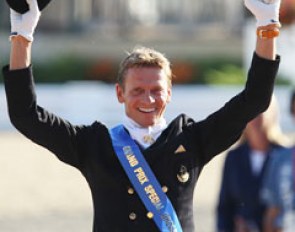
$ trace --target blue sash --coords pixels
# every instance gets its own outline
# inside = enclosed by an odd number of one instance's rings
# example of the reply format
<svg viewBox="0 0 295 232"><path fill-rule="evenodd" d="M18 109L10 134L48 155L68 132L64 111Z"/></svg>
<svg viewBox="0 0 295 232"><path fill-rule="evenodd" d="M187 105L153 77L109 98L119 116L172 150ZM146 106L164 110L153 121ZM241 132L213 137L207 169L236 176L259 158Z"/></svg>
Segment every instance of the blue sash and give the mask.
<svg viewBox="0 0 295 232"><path fill-rule="evenodd" d="M110 130L113 146L119 160L130 180L145 206L147 210L153 214L153 219L161 232L182 232L181 226L174 209L170 201L164 192L163 192L161 187L149 166L143 156L138 146L123 127L123 125L118 125Z"/></svg>

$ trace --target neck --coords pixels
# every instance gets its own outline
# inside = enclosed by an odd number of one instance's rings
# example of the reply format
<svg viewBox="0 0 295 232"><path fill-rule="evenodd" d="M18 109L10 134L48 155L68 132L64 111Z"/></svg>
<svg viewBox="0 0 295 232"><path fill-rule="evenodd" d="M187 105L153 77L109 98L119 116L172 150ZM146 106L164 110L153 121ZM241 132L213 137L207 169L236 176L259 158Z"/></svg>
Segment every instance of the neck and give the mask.
<svg viewBox="0 0 295 232"><path fill-rule="evenodd" d="M269 148L270 143L266 140L262 141L257 141L253 142L255 141L249 142L249 143L252 149L263 152L266 152Z"/></svg>
<svg viewBox="0 0 295 232"><path fill-rule="evenodd" d="M156 139L160 136L162 132L167 126L165 119L159 120L159 123L152 125L148 127L143 127L141 126L132 119L126 116L124 116L123 123L124 127L128 130L132 138L137 141L141 145L146 148L156 141ZM148 141L146 136L148 135L149 139Z"/></svg>
<svg viewBox="0 0 295 232"><path fill-rule="evenodd" d="M144 126L141 125L131 118L126 115L124 115L123 122L123 124L127 124L135 128L142 129L149 129L154 128L159 126L161 127L165 125L166 125L166 121L163 117L158 120L157 122L152 125Z"/></svg>

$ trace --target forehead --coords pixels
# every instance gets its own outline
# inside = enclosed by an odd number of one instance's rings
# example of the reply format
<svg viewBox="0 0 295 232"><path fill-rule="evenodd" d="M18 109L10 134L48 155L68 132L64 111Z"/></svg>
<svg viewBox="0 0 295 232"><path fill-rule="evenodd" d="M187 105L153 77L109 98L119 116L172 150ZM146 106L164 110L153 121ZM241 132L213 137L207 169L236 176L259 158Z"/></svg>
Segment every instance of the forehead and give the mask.
<svg viewBox="0 0 295 232"><path fill-rule="evenodd" d="M159 67L132 67L127 70L125 78L125 86L126 84L145 83L145 84L152 83L159 83L163 82L168 83L169 78L168 77L164 70Z"/></svg>

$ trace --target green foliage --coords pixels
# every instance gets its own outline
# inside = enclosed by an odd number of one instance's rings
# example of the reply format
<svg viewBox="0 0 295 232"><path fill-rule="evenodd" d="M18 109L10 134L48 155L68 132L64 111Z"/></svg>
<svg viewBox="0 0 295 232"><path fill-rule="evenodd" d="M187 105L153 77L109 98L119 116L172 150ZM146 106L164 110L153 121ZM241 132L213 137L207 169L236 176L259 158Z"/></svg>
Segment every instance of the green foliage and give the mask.
<svg viewBox="0 0 295 232"><path fill-rule="evenodd" d="M87 71L87 68L89 64L87 60L86 60L71 56L66 56L68 57L64 57L54 60L40 63L36 62L35 61L34 67L34 71L35 81L38 82L62 82L76 80L83 80Z"/></svg>
<svg viewBox="0 0 295 232"><path fill-rule="evenodd" d="M176 82L185 83L208 84L237 84L245 82L245 78L242 67L242 61L237 59L231 58L217 57L208 59L200 59L192 58L180 61L176 60L172 61L173 64L177 63L175 70L177 75ZM183 70L181 72L180 66ZM191 76L186 76L189 74ZM181 65L178 64L181 63Z"/></svg>
<svg viewBox="0 0 295 232"><path fill-rule="evenodd" d="M103 59L99 60L87 58L72 56L66 56L55 60L44 62L39 63L35 61L34 70L35 82L63 82L77 80L98 80L108 82L114 82L116 75L118 65L116 60L111 61L108 59Z"/></svg>
<svg viewBox="0 0 295 232"><path fill-rule="evenodd" d="M112 83L115 81L119 64L120 61L115 59L93 59L68 55L54 60L48 60L45 62L34 61L34 74L36 83L45 82L49 83L60 82L64 82L76 80L97 80ZM173 83L180 84L187 84L194 83L198 84L223 85L235 85L244 84L246 80L246 71L243 69L242 60L232 58L228 59L221 57L216 57L209 59L199 59L195 58L181 59L176 59L172 60L172 70L176 77ZM276 81L276 85L291 84L286 78L279 76Z"/></svg>
<svg viewBox="0 0 295 232"><path fill-rule="evenodd" d="M230 64L224 64L223 66L218 69L213 68L211 69L206 70L204 74L204 80L205 84L211 84L218 85L216 84L231 85L237 85L244 84L246 78L245 73L241 67Z"/></svg>
<svg viewBox="0 0 295 232"><path fill-rule="evenodd" d="M275 85L290 85L288 86L292 85L292 81L285 77L286 76L278 75L275 81Z"/></svg>

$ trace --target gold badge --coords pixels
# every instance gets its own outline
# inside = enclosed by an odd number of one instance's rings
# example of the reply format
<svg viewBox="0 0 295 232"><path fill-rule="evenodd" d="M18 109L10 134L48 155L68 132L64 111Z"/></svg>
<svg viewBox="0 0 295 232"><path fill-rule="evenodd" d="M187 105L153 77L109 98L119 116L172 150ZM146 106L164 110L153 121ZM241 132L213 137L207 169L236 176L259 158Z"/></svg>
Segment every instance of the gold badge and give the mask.
<svg viewBox="0 0 295 232"><path fill-rule="evenodd" d="M180 145L175 151L174 153L177 154L186 152L186 150L183 145Z"/></svg>
<svg viewBox="0 0 295 232"><path fill-rule="evenodd" d="M151 144L155 142L155 141L151 135L146 135L143 137L144 143L149 144Z"/></svg>
<svg viewBox="0 0 295 232"><path fill-rule="evenodd" d="M186 167L183 165L181 165L179 172L177 175L177 179L180 181L178 182L185 183L189 180L189 174Z"/></svg>

